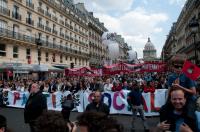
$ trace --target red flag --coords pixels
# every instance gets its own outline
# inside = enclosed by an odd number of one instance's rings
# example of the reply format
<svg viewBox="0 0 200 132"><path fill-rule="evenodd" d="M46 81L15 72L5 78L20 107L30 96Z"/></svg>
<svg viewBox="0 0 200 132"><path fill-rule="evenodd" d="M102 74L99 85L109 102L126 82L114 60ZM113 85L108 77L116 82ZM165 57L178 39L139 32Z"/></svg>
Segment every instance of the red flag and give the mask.
<svg viewBox="0 0 200 132"><path fill-rule="evenodd" d="M199 76L200 78L200 68L194 64L189 61L185 61L184 66L183 64L182 72L189 78L193 80L197 80L198 78Z"/></svg>

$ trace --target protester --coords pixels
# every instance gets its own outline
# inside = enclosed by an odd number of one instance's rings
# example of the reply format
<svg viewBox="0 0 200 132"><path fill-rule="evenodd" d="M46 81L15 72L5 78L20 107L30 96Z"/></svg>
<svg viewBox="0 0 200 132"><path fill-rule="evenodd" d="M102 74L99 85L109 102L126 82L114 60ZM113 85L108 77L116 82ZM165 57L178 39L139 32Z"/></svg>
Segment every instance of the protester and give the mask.
<svg viewBox="0 0 200 132"><path fill-rule="evenodd" d="M130 90L130 86L129 88L127 81L124 81L122 88L124 90Z"/></svg>
<svg viewBox="0 0 200 132"><path fill-rule="evenodd" d="M144 92L147 93L149 92L154 93L155 91L154 83L151 81L150 81L146 83L145 84L143 87Z"/></svg>
<svg viewBox="0 0 200 132"><path fill-rule="evenodd" d="M35 128L34 130L35 124L35 120L45 111L46 113L47 107L47 100L45 96L46 95L43 95L39 88L38 84L37 83L33 83L31 86L30 90L30 94L28 99L25 105L24 111L24 115L25 123L28 123L30 127L31 132L35 132Z"/></svg>
<svg viewBox="0 0 200 132"><path fill-rule="evenodd" d="M134 87L133 85L132 89L130 93L128 93L127 100L128 104L131 106L132 112L132 130L136 129L135 128L134 122L135 124L135 119L137 116L138 111L143 122L144 129L147 129L147 125L146 120L144 113L143 106L142 98L142 94L140 90L139 84L135 79L134 83Z"/></svg>
<svg viewBox="0 0 200 132"><path fill-rule="evenodd" d="M113 83L112 91L114 92L119 91L123 90L122 89L122 87L119 81L117 81Z"/></svg>
<svg viewBox="0 0 200 132"><path fill-rule="evenodd" d="M113 84L111 83L110 79L107 79L105 84L104 85L104 91L112 91Z"/></svg>
<svg viewBox="0 0 200 132"><path fill-rule="evenodd" d="M107 114L105 115L109 115L110 110L108 106L104 103L101 101L102 96L101 92L97 91L95 91L94 94L94 99L92 103L91 101L91 103L87 105L86 110L86 111L101 112Z"/></svg>
<svg viewBox="0 0 200 132"><path fill-rule="evenodd" d="M170 88L169 96L170 102L166 103L160 110L160 119L161 123L158 124L157 129L157 130L162 131L173 131L188 132L192 132L192 131L196 132L196 121L195 119L188 116L187 112L188 110L186 106L186 100L187 102L185 91L181 88L174 87L172 86L171 90Z"/></svg>
<svg viewBox="0 0 200 132"><path fill-rule="evenodd" d="M183 73L181 71L183 64L185 60L186 59L181 57L183 56L178 56L175 58L179 60L176 60L172 59L172 63L171 67L173 71L169 76L168 79L168 85L169 89L171 87L181 88L185 93L185 95L187 99L186 106L188 110L187 113L191 118L195 118L195 113L194 115L195 108L196 92L195 81L194 81L189 78Z"/></svg>
<svg viewBox="0 0 200 132"><path fill-rule="evenodd" d="M123 126L117 122L117 120L111 117L108 117L106 114L97 112L85 112L83 113L77 117L78 125L80 132L123 132Z"/></svg>
<svg viewBox="0 0 200 132"><path fill-rule="evenodd" d="M69 128L67 123L65 121L60 113L55 111L48 111L44 113L39 117L37 118L35 128L35 132L75 132L76 127L72 128L72 127Z"/></svg>
<svg viewBox="0 0 200 132"><path fill-rule="evenodd" d="M71 94L67 94L69 95L63 97L62 100L61 106L62 108L61 112L65 121L67 122L71 122L70 121L69 119L71 110L74 108L73 98Z"/></svg>

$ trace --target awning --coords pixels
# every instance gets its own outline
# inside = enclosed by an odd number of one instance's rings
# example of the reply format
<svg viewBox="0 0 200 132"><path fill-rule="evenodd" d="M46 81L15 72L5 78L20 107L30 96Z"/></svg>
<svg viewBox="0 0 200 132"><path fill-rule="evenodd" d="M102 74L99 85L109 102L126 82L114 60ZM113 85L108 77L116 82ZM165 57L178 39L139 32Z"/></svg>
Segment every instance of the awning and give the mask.
<svg viewBox="0 0 200 132"><path fill-rule="evenodd" d="M14 66L13 69L13 71L32 71L33 69L33 65L25 64L23 64L19 66Z"/></svg>
<svg viewBox="0 0 200 132"><path fill-rule="evenodd" d="M63 70L70 67L68 66L70 65L59 64L54 65L52 66L60 69L64 69Z"/></svg>
<svg viewBox="0 0 200 132"><path fill-rule="evenodd" d="M0 66L0 72L5 72L5 70L14 70L12 69L16 66L20 66L22 64L20 63L1 63Z"/></svg>
<svg viewBox="0 0 200 132"><path fill-rule="evenodd" d="M49 66L48 64L48 71L51 72L63 72L65 70L63 69L52 66Z"/></svg>
<svg viewBox="0 0 200 132"><path fill-rule="evenodd" d="M32 71L39 72L37 71L46 72L48 71L48 65L41 64L43 65L33 65L33 67Z"/></svg>

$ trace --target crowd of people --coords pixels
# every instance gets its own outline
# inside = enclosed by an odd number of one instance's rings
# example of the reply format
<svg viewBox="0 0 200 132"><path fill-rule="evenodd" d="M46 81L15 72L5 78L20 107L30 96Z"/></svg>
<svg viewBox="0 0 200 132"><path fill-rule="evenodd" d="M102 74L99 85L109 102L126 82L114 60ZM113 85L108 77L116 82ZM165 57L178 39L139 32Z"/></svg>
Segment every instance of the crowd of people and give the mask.
<svg viewBox="0 0 200 132"><path fill-rule="evenodd" d="M199 86L197 82L190 79L184 74L174 65L174 70L170 72L160 73L126 74L115 75L102 77L74 77L56 78L52 78L43 81L25 80L0 81L0 87L1 91L6 90L29 91L30 95L25 105L24 112L25 123L29 123L31 132L74 132L78 131L77 129L82 132L123 132L123 126L115 119L110 116L109 106L101 101L102 92L108 91L113 92L124 90L130 90L127 97L127 101L132 110L132 119L131 123L133 131L135 128L135 121L138 111L144 126L144 130L149 130L155 132L163 131L198 132L199 131L198 117L194 114L197 109L196 101L199 94ZM156 126L154 126L150 129L144 114L142 96L142 92L155 92L156 89L168 89L168 95L166 103L160 108L160 123ZM76 122L70 122L70 112L73 108L73 100L72 95L80 90L84 91L86 90L94 92L93 97L93 101L89 104L87 106L84 112L78 116ZM43 92L53 93L57 91L69 91L72 93L62 101L62 111L60 112L51 111L47 110L47 102L45 96L41 93ZM2 126L0 123L1 128L0 132L6 129L6 125ZM0 118L5 122L5 118Z"/></svg>
<svg viewBox="0 0 200 132"><path fill-rule="evenodd" d="M145 92L154 92L156 88L157 89L163 89L168 87L167 84L167 75L169 74L163 73L147 73L143 74L119 75L115 75L100 77L75 77L55 78L50 78L46 80L42 81L37 81L29 79L29 80L25 79L13 80L0 80L0 88L1 88L9 90L23 91L21 92L28 91L30 87L30 83L36 82L39 86L41 91L48 92L53 93L53 92L65 90L73 92L76 92L80 90L89 90L94 91L98 90L102 92L105 91L114 91L112 92L123 90L131 90L131 88L134 84L137 81L141 87L141 89Z"/></svg>

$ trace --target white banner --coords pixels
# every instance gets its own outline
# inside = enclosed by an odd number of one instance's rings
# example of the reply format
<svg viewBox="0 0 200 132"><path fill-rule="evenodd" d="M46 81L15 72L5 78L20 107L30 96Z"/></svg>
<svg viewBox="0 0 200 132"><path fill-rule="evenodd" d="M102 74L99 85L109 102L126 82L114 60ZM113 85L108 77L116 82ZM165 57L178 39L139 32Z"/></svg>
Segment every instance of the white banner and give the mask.
<svg viewBox="0 0 200 132"><path fill-rule="evenodd" d="M131 91L125 90L121 90L123 91L115 92L104 92L103 95L102 100L109 106L111 115L112 114L131 114L130 107L127 102L127 94ZM144 105L145 114L146 116L150 116L159 115L158 110L159 112L160 107L165 103L166 99L166 94L167 90L165 89L159 89L154 92L156 93L143 93ZM29 94L28 92L8 91L4 91L4 101L6 101L7 106L20 108L24 108L26 102L28 98ZM67 96L71 92L67 91L63 93L59 91L52 94L46 93L42 93L47 97L47 101L48 109L52 110L56 110L60 111L61 109L61 100L63 96ZM74 99L75 97L76 110L79 112L83 112L88 104L92 101L93 92L83 91L79 91L79 92L75 94Z"/></svg>

